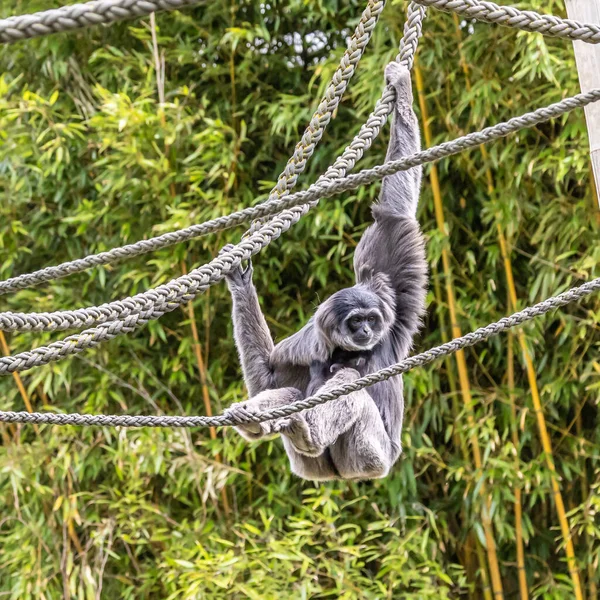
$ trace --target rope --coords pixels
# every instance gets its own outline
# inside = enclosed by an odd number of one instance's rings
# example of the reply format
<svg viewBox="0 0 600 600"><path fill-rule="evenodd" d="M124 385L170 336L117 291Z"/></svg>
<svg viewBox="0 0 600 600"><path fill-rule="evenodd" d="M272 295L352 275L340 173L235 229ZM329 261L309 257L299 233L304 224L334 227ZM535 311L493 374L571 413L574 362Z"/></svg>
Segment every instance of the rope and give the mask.
<svg viewBox="0 0 600 600"><path fill-rule="evenodd" d="M308 212L306 205L320 198L326 198L371 183L391 174L443 158L505 136L522 129L556 117L600 99L600 88L562 100L562 101L470 134L394 161L335 180L321 184L317 183L304 191L297 192L277 201L278 210L284 206L294 207L279 214L277 219L271 222L272 232L268 224L248 238L203 266L193 270L189 274L135 296L94 307L44 313L0 313L0 331L50 331L89 326L93 324L110 324L112 332L116 334L119 327L127 329L131 323L125 324L125 320L140 316L140 323L155 319L189 301L201 292L223 279L225 275L266 246L297 221L292 213L298 206ZM0 376L2 373L2 363L12 357L0 358ZM44 351L44 347L36 349L38 353ZM99 334L94 329L94 337ZM68 339L77 340L77 336Z"/></svg>
<svg viewBox="0 0 600 600"><path fill-rule="evenodd" d="M243 223L277 213L294 205L288 200L296 196L289 196L283 201L279 195L272 192L267 200L256 206L246 208L239 211L179 230L65 263L0 281L0 295L14 292L57 279L81 272L94 267L110 264L145 254L212 233L234 227ZM347 173L370 147L392 110L395 97L394 89L390 86L386 86L373 111L345 151L316 183L320 184L344 177ZM425 12L424 8L410 3L399 53L395 60L411 69Z"/></svg>
<svg viewBox="0 0 600 600"><path fill-rule="evenodd" d="M93 347L122 333L130 333L142 326L151 318L159 318L150 301L148 313L136 314L108 323L35 350L0 359L0 375L48 363ZM232 269L236 267L244 260L255 254L301 218L314 204L310 203L284 211L268 223L252 233L237 246L224 253L205 266L209 272L221 279ZM373 113L349 146L326 174L330 179L337 175L343 176L369 146L392 110L394 97L392 88L386 87L381 99L377 104ZM397 59L411 67L425 12L423 8L411 2L403 37ZM211 286L210 277L203 281L197 282L196 294ZM195 275L196 281L203 267L178 280L180 281ZM172 304L168 310L174 310L179 304ZM180 304L188 300L181 299Z"/></svg>
<svg viewBox="0 0 600 600"><path fill-rule="evenodd" d="M96 0L82 4L77 4L35 13L15 16L0 20L0 43L11 43L30 38L102 24L107 24L131 18L148 15L153 12L174 10L203 3L206 0Z"/></svg>
<svg viewBox="0 0 600 600"><path fill-rule="evenodd" d="M569 19L560 18L553 15L542 15L533 11L523 11L511 6L501 6L491 2L476 0L414 0L418 4L428 7L433 7L446 12L453 12L466 18L473 19L542 34L547 36L578 40L594 44L600 43L600 25L584 23Z"/></svg>
<svg viewBox="0 0 600 600"><path fill-rule="evenodd" d="M47 331L100 323L98 327L32 351L0 359L0 375L48 363L94 346L121 333L133 332L148 321L176 308L221 279L242 262L258 252L294 224L323 197L328 197L380 179L388 175L454 154L565 113L600 99L600 89L596 89L410 156L350 176L346 175L378 133L393 105L393 90L387 87L370 118L342 155L314 185L304 192L289 195L321 137L335 110L376 23L385 2L370 2L355 32L355 51L349 46L324 98L267 201L253 210L263 210L254 216L267 216L289 206L264 224L254 226L240 243L190 274L136 296L97 307L41 314L0 313L0 329L12 331ZM438 347L342 386L328 393L311 397L288 406L256 415L208 417L144 417L0 412L0 421L91 425L187 427L201 425L228 425L283 417L359 390L476 343L599 290L599 278ZM600 27L474 0L417 0L411 4L398 59L410 68L420 33L425 7L429 5L469 17L551 35L600 43ZM154 12L156 5L147 0L139 11L140 0L103 0L0 21L0 41L9 41ZM177 243L194 228L177 232L8 280L0 288L4 293L95 266ZM213 221L217 230L235 225L242 214L248 219L248 209ZM176 8L185 4L195 4L198 0L182 0L175 6L173 0L163 0L160 8ZM209 222L195 227L207 229Z"/></svg>
<svg viewBox="0 0 600 600"><path fill-rule="evenodd" d="M65 414L0 411L0 422L49 424L58 425L141 427L177 427L228 426L254 422L261 422L290 415L336 399L340 397L360 390L418 367L427 365L440 358L488 339L493 336L523 324L550 311L581 299L600 290L600 278L598 278L550 298L451 341L404 360L396 364L337 387L329 392L315 395L286 406L259 413L248 413L244 411L236 410L236 416L225 414L213 417L197 416L150 416Z"/></svg>

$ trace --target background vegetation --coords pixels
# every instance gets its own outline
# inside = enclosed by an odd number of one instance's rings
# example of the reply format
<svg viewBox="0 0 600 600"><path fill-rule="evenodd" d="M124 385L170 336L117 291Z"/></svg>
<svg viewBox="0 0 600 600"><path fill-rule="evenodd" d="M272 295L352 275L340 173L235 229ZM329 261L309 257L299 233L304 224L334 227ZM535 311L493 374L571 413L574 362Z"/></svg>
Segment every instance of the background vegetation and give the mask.
<svg viewBox="0 0 600 600"><path fill-rule="evenodd" d="M600 299L596 297L526 327L524 340L533 369L528 379L516 337L502 336L468 351L461 385L455 358L408 374L404 455L388 478L377 482L315 485L291 477L280 441L246 445L233 431L128 430L45 427L3 427L0 454L0 597L25 599L160 598L490 598L490 530L496 547L505 598L520 597L518 575L525 573L529 598L575 598L552 488L553 473L543 450L531 388L538 385L585 596L595 600L600 557L599 484ZM209 219L263 199L287 160L341 55L363 7L362 0L279 1L230 0L156 17L157 47L153 47L150 18L0 48L0 279ZM581 111L488 146L489 154L473 151L438 164L443 206L442 231L436 225L432 187L426 178L420 208L432 272L428 317L416 348L438 344L451 333L447 287L457 297L457 323L465 332L511 312L506 267L513 268L519 307L600 275L599 214L591 181L584 116ZM229 319L230 299L221 284L189 306L93 352L23 374L0 379L1 410L43 409L98 413L203 414L208 402L214 412L245 397ZM571 43L482 24L461 22L431 10L417 57L433 142L454 137L579 92ZM351 253L367 223L378 185L327 201L255 260L255 278L274 336L280 340L305 322L319 299L352 282ZM146 290L209 260L225 242L239 239L240 230L207 237L111 268L103 268L0 299L0 310L40 311L96 304ZM383 66L396 54L407 4L390 2L343 103L310 164L304 184L314 180L353 137L381 91ZM59 6L56 0L3 1L1 16ZM49 341L52 336L6 336L12 353ZM367 167L384 161L387 130L359 166ZM565 16L562 2L530 0L520 6ZM519 535L524 539L524 559L517 555ZM500 240L506 240L508 264L503 261Z"/></svg>

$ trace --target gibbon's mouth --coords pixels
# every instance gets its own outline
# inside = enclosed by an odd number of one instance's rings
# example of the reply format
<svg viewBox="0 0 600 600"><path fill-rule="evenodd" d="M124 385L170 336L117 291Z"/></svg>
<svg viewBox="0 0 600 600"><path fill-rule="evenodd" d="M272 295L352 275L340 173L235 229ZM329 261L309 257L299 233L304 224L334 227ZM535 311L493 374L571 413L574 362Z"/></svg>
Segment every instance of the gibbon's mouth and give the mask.
<svg viewBox="0 0 600 600"><path fill-rule="evenodd" d="M365 350L369 350L376 345L376 340L373 339L373 336L366 336L363 338L356 337L350 340L347 340L347 344L345 346L346 350L356 351Z"/></svg>

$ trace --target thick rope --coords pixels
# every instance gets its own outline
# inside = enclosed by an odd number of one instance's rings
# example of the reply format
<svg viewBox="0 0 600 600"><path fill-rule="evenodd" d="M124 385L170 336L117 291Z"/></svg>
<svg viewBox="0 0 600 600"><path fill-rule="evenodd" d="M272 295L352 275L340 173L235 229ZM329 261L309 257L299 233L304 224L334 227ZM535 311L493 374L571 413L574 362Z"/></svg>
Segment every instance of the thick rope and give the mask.
<svg viewBox="0 0 600 600"><path fill-rule="evenodd" d="M282 194L277 193L277 185L267 200L257 206L246 208L231 214L213 219L207 222L93 255L11 278L0 282L0 295L6 294L87 270L94 267L109 264L161 249L211 233L234 227L242 223L275 214L293 205L281 200ZM372 144L393 108L395 93L393 87L387 86L370 116L350 144L332 166L316 182L320 184L344 177ZM399 53L395 60L411 69L425 12L424 8L412 3L409 6ZM335 73L329 88L333 87L336 77Z"/></svg>
<svg viewBox="0 0 600 600"><path fill-rule="evenodd" d="M146 323L149 318L159 318L156 312L151 309L148 315L134 315L85 331L80 334L38 349L11 357L4 357L4 362L0 362L0 375L48 363L95 346L122 333L131 333ZM246 238L236 247L223 253L211 262L217 262L214 272L221 279L232 269L237 267L244 260L256 253L296 222L311 208L310 203L284 211ZM377 104L376 109L350 145L334 165L337 170L334 174L344 175L346 169L354 163L370 145L393 108L393 97L389 98L390 87L386 87L381 102ZM412 64L425 10L411 2L398 58L408 69ZM208 287L207 282L200 282L197 293ZM173 310L179 305L173 305L169 310Z"/></svg>
<svg viewBox="0 0 600 600"><path fill-rule="evenodd" d="M174 10L205 3L205 0L96 0L81 4L76 4L31 14L15 16L0 20L0 43L11 43L30 38L102 24L107 24L122 20L148 15L154 12Z"/></svg>
<svg viewBox="0 0 600 600"><path fill-rule="evenodd" d="M279 408L259 413L236 411L236 416L226 414L214 417L196 416L148 416L64 414L0 411L0 422L92 426L149 427L173 427L228 426L254 422L261 422L290 415L336 399L406 372L415 368L427 365L440 358L488 339L493 336L523 324L550 311L581 299L600 290L600 277L520 311L451 341L404 360L396 364L337 387L329 392L315 395Z"/></svg>
<svg viewBox="0 0 600 600"><path fill-rule="evenodd" d="M111 324L111 331L116 335L120 326L128 330L129 326L124 321L133 317L140 317L140 322L155 319L189 301L202 291L222 280L227 273L262 249L298 220L290 210L281 212L271 229L265 226L260 231L210 262L187 275L132 297L95 307L44 313L0 313L0 331L50 331L81 327L87 327L92 324ZM294 193L279 201L278 206L301 206L304 215L308 208L302 205L374 182L388 175L452 155L558 116L600 99L600 88L562 100L559 102L498 124L397 160L327 183L313 185L308 190ZM11 359L7 357L0 359L0 375L2 362ZM35 352L41 352L45 348L38 348ZM98 336L98 331L94 329L94 336Z"/></svg>
<svg viewBox="0 0 600 600"><path fill-rule="evenodd" d="M600 25L583 23L569 19L560 18L553 15L543 15L533 11L523 11L511 6L503 6L490 2L478 0L415 0L418 4L428 7L433 7L446 12L453 12L466 18L497 24L504 26L543 34L547 36L578 40L594 44L600 43Z"/></svg>

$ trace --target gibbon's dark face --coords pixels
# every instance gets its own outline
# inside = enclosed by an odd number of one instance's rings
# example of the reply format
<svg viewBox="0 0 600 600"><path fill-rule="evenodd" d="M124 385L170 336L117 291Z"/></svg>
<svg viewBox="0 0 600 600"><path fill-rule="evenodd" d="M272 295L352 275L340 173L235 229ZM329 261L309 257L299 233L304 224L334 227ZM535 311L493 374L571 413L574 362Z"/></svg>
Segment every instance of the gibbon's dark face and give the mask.
<svg viewBox="0 0 600 600"><path fill-rule="evenodd" d="M335 294L319 307L316 316L316 323L329 348L339 348L352 351L373 349L387 334L392 326L393 318L393 308L375 293L360 287L356 286L341 291Z"/></svg>
<svg viewBox="0 0 600 600"><path fill-rule="evenodd" d="M382 318L380 312L377 308L368 309L356 308L349 313L343 321L342 328L342 332L356 349L370 349L380 341L383 328Z"/></svg>

